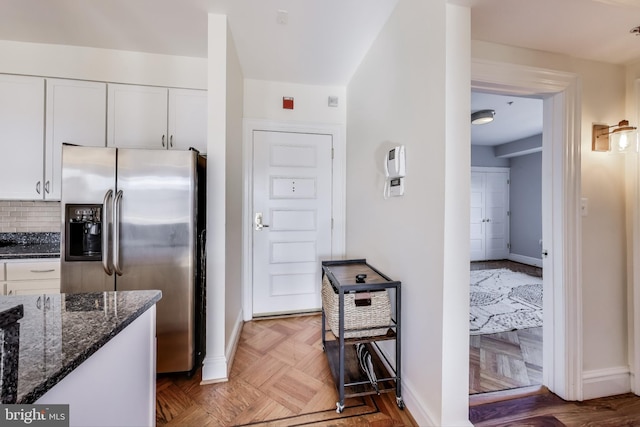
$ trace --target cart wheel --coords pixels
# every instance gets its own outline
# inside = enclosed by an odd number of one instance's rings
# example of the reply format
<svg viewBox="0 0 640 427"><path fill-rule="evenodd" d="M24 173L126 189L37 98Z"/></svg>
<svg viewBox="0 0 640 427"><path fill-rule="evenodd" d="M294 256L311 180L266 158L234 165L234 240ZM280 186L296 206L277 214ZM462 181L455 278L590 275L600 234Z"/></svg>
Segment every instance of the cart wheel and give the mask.
<svg viewBox="0 0 640 427"><path fill-rule="evenodd" d="M337 413L342 413L344 409L344 405L339 402L337 402L336 405L337 409L336 410Z"/></svg>
<svg viewBox="0 0 640 427"><path fill-rule="evenodd" d="M399 409L404 409L405 407L404 401L403 401L402 397L396 397L397 407L398 405Z"/></svg>

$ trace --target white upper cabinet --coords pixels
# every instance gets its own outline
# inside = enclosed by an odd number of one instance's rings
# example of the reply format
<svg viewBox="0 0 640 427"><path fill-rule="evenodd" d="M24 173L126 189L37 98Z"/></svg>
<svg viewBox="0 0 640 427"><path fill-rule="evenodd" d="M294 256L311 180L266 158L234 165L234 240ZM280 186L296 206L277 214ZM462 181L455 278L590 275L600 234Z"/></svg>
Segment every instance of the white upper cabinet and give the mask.
<svg viewBox="0 0 640 427"><path fill-rule="evenodd" d="M206 91L182 89L171 89L156 87L114 84L108 84L108 105L107 146L125 148L180 149L197 148L201 153L206 153L206 134L207 98Z"/></svg>
<svg viewBox="0 0 640 427"><path fill-rule="evenodd" d="M107 146L125 148L149 148L166 149L167 143L167 89L158 87L112 84L108 84L108 109Z"/></svg>
<svg viewBox="0 0 640 427"><path fill-rule="evenodd" d="M168 122L169 148L180 149L186 150L192 147L204 154L207 150L207 92L200 90L178 89L169 89L169 118Z"/></svg>
<svg viewBox="0 0 640 427"><path fill-rule="evenodd" d="M0 75L0 184L0 199L29 200L42 199L44 190L43 175L44 151L44 112L45 78L7 75Z"/></svg>
<svg viewBox="0 0 640 427"><path fill-rule="evenodd" d="M44 197L48 200L59 200L61 196L61 164L62 144L67 143L85 146L106 146L106 107L107 103L106 84L98 82L90 82L61 79L47 79L45 166L45 188Z"/></svg>

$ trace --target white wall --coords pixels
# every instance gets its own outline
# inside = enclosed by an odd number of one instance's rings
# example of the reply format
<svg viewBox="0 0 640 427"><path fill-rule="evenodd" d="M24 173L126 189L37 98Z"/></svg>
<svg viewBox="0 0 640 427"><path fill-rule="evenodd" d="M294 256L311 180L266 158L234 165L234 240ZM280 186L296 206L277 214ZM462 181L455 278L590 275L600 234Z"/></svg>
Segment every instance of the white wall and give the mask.
<svg viewBox="0 0 640 427"><path fill-rule="evenodd" d="M362 257L392 278L402 281L403 391L407 406L420 425L467 425L468 361L468 233L458 232L468 228L468 183L470 154L468 129L450 130L450 120L466 120L469 100L468 50L463 50L469 39L468 9L445 5L445 1L407 0L400 2L362 62L348 86L347 131L347 258ZM385 200L383 196L384 173L381 166L386 152L396 144L405 144L407 173L404 196ZM455 178L456 168L447 173L445 165L454 167L453 155L461 156L461 177ZM453 252L458 261L449 259ZM461 67L458 72L454 71L455 64ZM460 211L460 202L466 207Z"/></svg>
<svg viewBox="0 0 640 427"><path fill-rule="evenodd" d="M583 337L583 377L588 378L584 397L594 397L602 393L607 395L607 372L628 370L627 343L627 315L625 227L624 157L591 151L592 123L604 123L613 124L625 117L625 72L624 67L573 58L567 56L476 41L472 41L472 58L481 59L576 73L580 76L582 108L581 145L582 157L581 170L582 196L588 199L589 215L582 218L582 255ZM624 386L614 391L624 392Z"/></svg>
<svg viewBox="0 0 640 427"><path fill-rule="evenodd" d="M17 42L0 40L0 73L7 73L123 83L202 89L207 89L207 59L164 55L73 46L48 44Z"/></svg>
<svg viewBox="0 0 640 427"><path fill-rule="evenodd" d="M231 362L231 352L240 332L242 323L242 228L243 174L242 176L243 156L243 77L233 38L228 28L227 30L227 70L226 115L226 244L225 255L226 259L225 296L225 348L227 360Z"/></svg>
<svg viewBox="0 0 640 427"><path fill-rule="evenodd" d="M246 79L244 89L244 117L252 119L265 119L286 122L321 123L346 124L346 88L338 86L305 85L292 83ZM294 97L294 109L292 110L282 108L282 97ZM328 107L328 96L338 96L338 107Z"/></svg>
<svg viewBox="0 0 640 427"><path fill-rule="evenodd" d="M227 21L224 15L209 14L208 19L208 111L207 180L207 266L206 270L207 286L206 356L203 362L202 377L203 382L227 380L228 362L226 354L226 328L225 324L226 284L226 226L226 147L227 125Z"/></svg>

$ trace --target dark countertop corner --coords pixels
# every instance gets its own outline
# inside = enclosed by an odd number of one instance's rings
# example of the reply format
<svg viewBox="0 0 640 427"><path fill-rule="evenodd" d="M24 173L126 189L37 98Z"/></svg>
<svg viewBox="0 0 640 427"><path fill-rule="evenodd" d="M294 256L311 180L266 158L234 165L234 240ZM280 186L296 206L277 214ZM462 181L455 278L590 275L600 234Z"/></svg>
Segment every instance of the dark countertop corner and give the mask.
<svg viewBox="0 0 640 427"><path fill-rule="evenodd" d="M14 394L15 403L22 404L34 403L38 399L161 299L162 293L158 289L145 291L126 291L74 294L63 294L8 296L0 296L0 311L14 309L21 304L24 308L24 316L19 321L19 349L17 378L2 385L2 390L9 389L16 390Z"/></svg>

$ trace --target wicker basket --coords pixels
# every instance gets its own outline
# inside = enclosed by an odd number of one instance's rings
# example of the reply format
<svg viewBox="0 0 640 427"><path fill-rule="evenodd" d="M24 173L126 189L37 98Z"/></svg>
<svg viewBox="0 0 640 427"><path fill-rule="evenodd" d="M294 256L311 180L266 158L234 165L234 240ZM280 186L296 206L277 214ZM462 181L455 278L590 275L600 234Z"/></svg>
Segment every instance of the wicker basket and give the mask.
<svg viewBox="0 0 640 427"><path fill-rule="evenodd" d="M386 289L380 291L370 292L371 305L362 306L356 306L355 299L355 294L351 293L344 294L344 338L350 338L385 335L391 324L391 312L389 295ZM334 290L327 277L323 277L322 292L322 298L324 311L330 328L335 336L339 337L339 296Z"/></svg>

